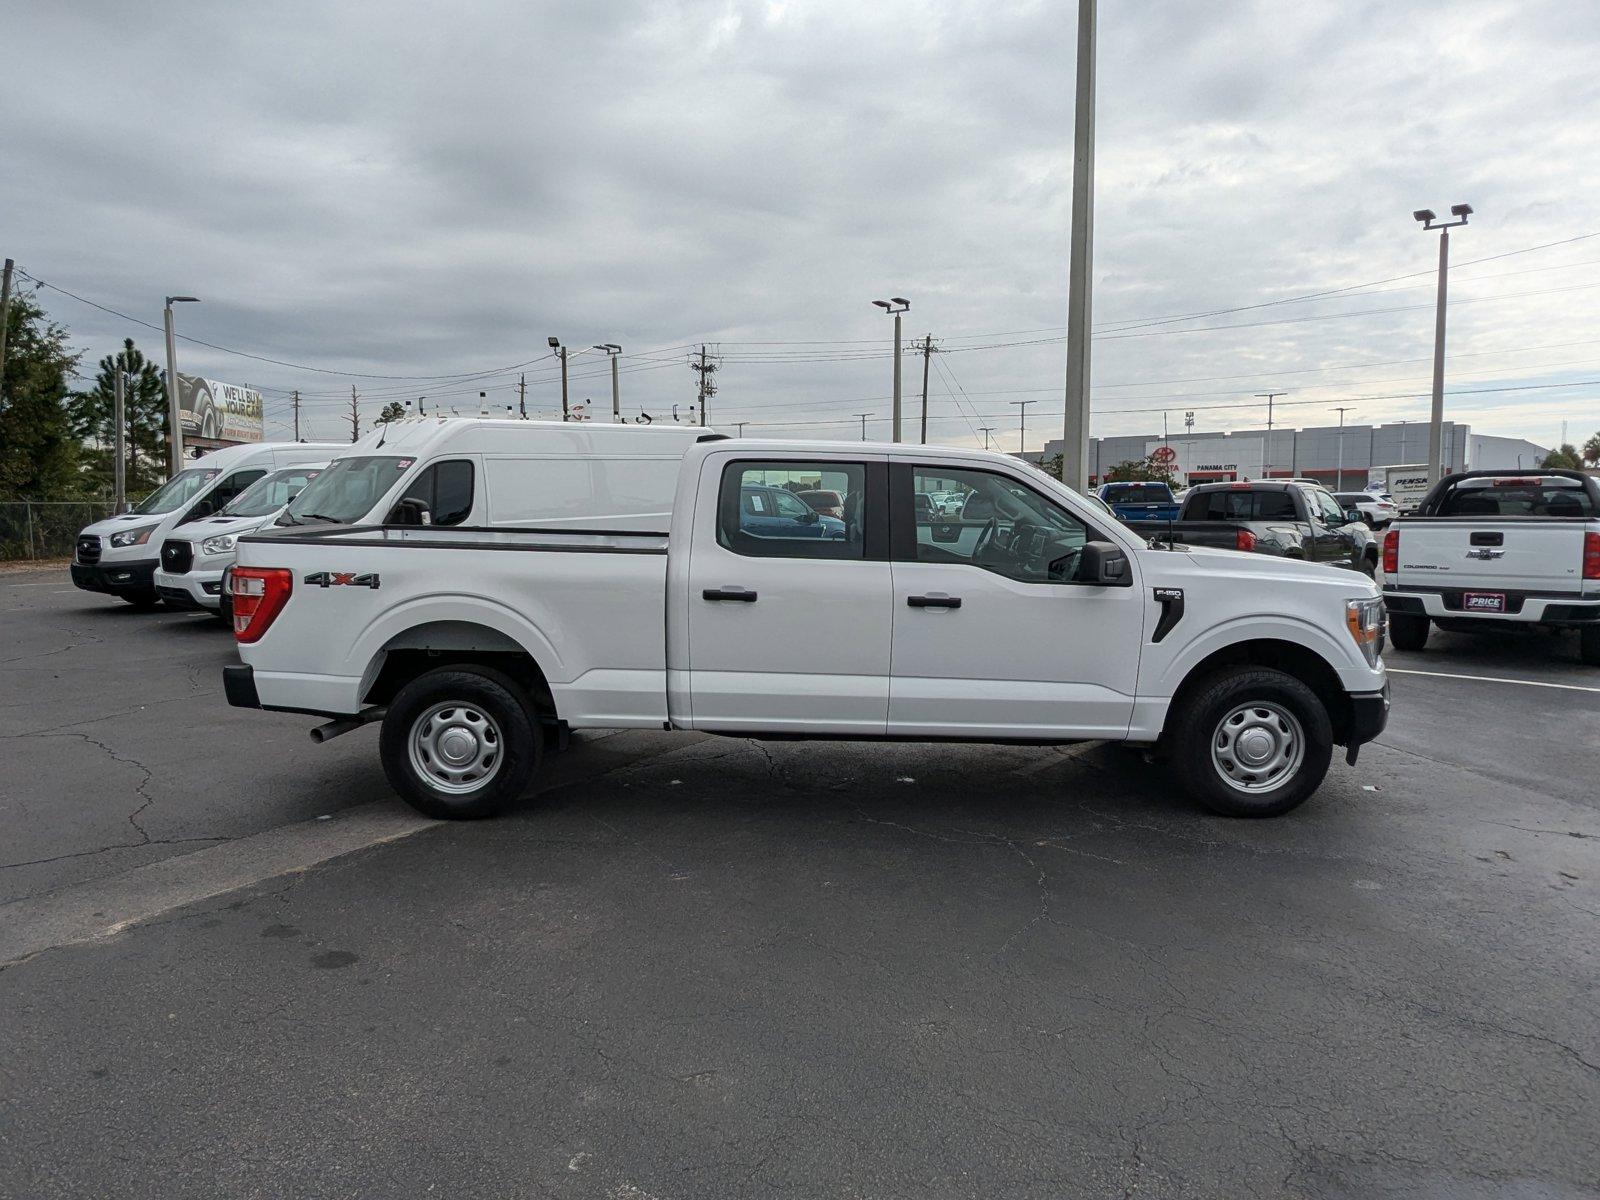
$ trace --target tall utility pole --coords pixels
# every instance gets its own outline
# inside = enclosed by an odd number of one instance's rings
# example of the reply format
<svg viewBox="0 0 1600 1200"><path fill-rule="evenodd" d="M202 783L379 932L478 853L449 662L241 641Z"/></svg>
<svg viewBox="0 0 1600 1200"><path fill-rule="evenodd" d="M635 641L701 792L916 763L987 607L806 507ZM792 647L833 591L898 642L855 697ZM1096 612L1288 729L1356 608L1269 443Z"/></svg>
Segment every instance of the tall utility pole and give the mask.
<svg viewBox="0 0 1600 1200"><path fill-rule="evenodd" d="M199 302L195 296L166 296L164 310L164 328L166 344L169 435L169 473L174 476L182 470L183 450L183 436L181 422L181 409L172 307L174 303Z"/></svg>
<svg viewBox="0 0 1600 1200"><path fill-rule="evenodd" d="M114 514L121 514L125 509L126 481L125 406L126 382L121 353L117 356L114 380L114 409L113 413L114 439Z"/></svg>
<svg viewBox="0 0 1600 1200"><path fill-rule="evenodd" d="M1287 392L1272 392L1263 394L1256 394L1256 398L1263 398L1267 400L1267 432L1264 449L1263 474L1264 478L1271 478L1270 461L1272 450L1273 414L1273 403L1276 398L1288 394Z"/></svg>
<svg viewBox="0 0 1600 1200"><path fill-rule="evenodd" d="M519 408L521 419L525 420L527 416L526 407L526 378L524 373L519 374Z"/></svg>
<svg viewBox="0 0 1600 1200"><path fill-rule="evenodd" d="M354 443L359 438L359 420L358 397L356 387L352 384L351 389L350 411L351 429L351 442Z"/></svg>
<svg viewBox="0 0 1600 1200"><path fill-rule="evenodd" d="M698 361L691 361L690 367L698 376L697 388L699 412L699 425L706 426L707 400L717 393L717 387L711 377L718 369L718 365L709 358L706 346L701 344L698 354Z"/></svg>
<svg viewBox="0 0 1600 1200"><path fill-rule="evenodd" d="M921 400L921 411L920 444L926 444L927 440L929 369L932 353L937 352L932 343L931 334L927 334L924 339L922 347L924 359L924 363Z"/></svg>
<svg viewBox="0 0 1600 1200"><path fill-rule="evenodd" d="M1473 210L1471 206L1463 203L1452 206L1450 212L1457 219L1450 222L1439 222L1434 211L1426 209L1414 211L1413 217L1423 225L1424 232L1438 229L1440 233L1432 398L1429 434L1428 476L1430 486L1443 478L1442 438L1448 261L1449 257L1449 228L1466 225Z"/></svg>
<svg viewBox="0 0 1600 1200"><path fill-rule="evenodd" d="M735 423L737 430L737 436L741 438L743 437L743 428L750 422L746 421L733 422Z"/></svg>
<svg viewBox="0 0 1600 1200"><path fill-rule="evenodd" d="M1019 408L1019 417L1020 421L1019 432L1019 457L1025 453L1025 423L1026 407L1037 402L1036 400L1026 400L1007 402Z"/></svg>
<svg viewBox="0 0 1600 1200"><path fill-rule="evenodd" d="M861 419L861 436L860 440L866 442L866 425L867 419L873 415L872 413L859 413L854 415Z"/></svg>
<svg viewBox="0 0 1600 1200"><path fill-rule="evenodd" d="M888 300L875 300L871 302L895 318L894 331L892 434L892 441L899 444L902 440L902 314L909 310L910 301L901 297L892 297Z"/></svg>
<svg viewBox="0 0 1600 1200"><path fill-rule="evenodd" d="M1335 490L1343 490L1343 479L1344 447L1343 432L1345 421L1345 414L1352 406L1339 406L1335 409L1339 414L1338 455L1338 463Z"/></svg>
<svg viewBox="0 0 1600 1200"><path fill-rule="evenodd" d="M3 386L10 301L13 281L14 260L6 257L0 276L0 386Z"/></svg>
<svg viewBox="0 0 1600 1200"><path fill-rule="evenodd" d="M621 351L620 345L608 343L596 345L592 348L605 352L610 360L613 423L621 423L618 369L618 361Z"/></svg>
<svg viewBox="0 0 1600 1200"><path fill-rule="evenodd" d="M990 449L990 434L994 431L994 427L979 427L979 431L983 433L984 437L984 449Z"/></svg>
<svg viewBox="0 0 1600 1200"><path fill-rule="evenodd" d="M1095 139L1096 51L1097 0L1078 0L1078 26L1071 243L1069 273L1069 300L1062 479L1065 484L1082 492L1087 486L1091 391L1091 297Z"/></svg>
<svg viewBox="0 0 1600 1200"><path fill-rule="evenodd" d="M292 392L293 434L294 441L299 442L300 438L300 429L299 425L300 413L300 396L297 389Z"/></svg>

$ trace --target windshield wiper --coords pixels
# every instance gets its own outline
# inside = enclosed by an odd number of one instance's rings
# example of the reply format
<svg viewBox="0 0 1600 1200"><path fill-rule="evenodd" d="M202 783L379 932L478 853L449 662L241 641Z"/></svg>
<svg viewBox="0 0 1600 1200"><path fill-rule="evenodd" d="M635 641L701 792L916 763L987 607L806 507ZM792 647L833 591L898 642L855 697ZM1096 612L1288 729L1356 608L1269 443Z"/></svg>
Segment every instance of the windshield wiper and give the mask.
<svg viewBox="0 0 1600 1200"><path fill-rule="evenodd" d="M310 513L304 513L300 515L300 521L321 521L336 524L341 524L345 523L342 519L335 517L322 514Z"/></svg>

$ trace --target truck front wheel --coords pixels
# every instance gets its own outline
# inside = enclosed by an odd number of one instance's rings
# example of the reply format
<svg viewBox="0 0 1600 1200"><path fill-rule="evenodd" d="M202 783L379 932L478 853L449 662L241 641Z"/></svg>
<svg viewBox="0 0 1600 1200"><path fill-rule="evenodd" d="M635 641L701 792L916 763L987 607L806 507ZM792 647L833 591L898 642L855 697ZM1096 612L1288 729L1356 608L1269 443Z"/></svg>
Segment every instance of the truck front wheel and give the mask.
<svg viewBox="0 0 1600 1200"><path fill-rule="evenodd" d="M1397 651L1420 651L1424 649L1430 632L1430 619L1426 616L1390 613L1389 618L1389 641Z"/></svg>
<svg viewBox="0 0 1600 1200"><path fill-rule="evenodd" d="M1600 666L1600 626L1592 625L1587 625L1580 628L1580 660L1583 664L1593 666Z"/></svg>
<svg viewBox="0 0 1600 1200"><path fill-rule="evenodd" d="M1327 773L1332 751L1332 729L1327 711L1318 696L1300 680L1284 672L1264 667L1241 666L1224 669L1197 684L1175 717L1173 766L1181 782L1206 808L1226 816L1276 816L1295 808L1316 790Z"/></svg>
<svg viewBox="0 0 1600 1200"><path fill-rule="evenodd" d="M500 672L475 666L456 666L431 670L403 686L390 705L381 730L381 757L386 775L398 794L420 812L437 819L471 819L497 815L524 794L542 759L542 744L530 705L517 684Z"/></svg>

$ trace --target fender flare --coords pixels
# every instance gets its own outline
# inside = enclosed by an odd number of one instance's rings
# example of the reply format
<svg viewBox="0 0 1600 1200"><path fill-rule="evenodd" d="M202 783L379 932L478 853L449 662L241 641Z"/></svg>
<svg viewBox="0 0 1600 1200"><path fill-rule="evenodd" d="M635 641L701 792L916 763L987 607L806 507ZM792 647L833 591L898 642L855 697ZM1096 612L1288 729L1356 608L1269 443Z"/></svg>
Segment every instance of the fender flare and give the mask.
<svg viewBox="0 0 1600 1200"><path fill-rule="evenodd" d="M1232 646L1255 641L1279 641L1296 645L1320 657L1337 676L1341 670L1355 665L1335 638L1320 626L1292 615L1257 613L1234 617L1210 629L1190 643L1173 659L1153 688L1153 695L1172 697L1205 659Z"/></svg>
<svg viewBox="0 0 1600 1200"><path fill-rule="evenodd" d="M381 613L357 636L345 661L343 674L361 677L363 695L376 677L390 643L410 630L429 624L478 625L509 639L529 655L553 690L566 681L566 669L555 646L536 625L508 605L480 597L468 598L457 595L418 596Z"/></svg>

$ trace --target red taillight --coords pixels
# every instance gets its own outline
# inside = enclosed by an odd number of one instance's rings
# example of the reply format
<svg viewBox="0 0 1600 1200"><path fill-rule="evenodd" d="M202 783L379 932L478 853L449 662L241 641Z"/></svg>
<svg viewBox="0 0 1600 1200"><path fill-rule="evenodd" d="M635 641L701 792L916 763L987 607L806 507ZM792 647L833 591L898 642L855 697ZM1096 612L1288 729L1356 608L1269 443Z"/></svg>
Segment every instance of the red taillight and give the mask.
<svg viewBox="0 0 1600 1200"><path fill-rule="evenodd" d="M292 573L286 568L236 567L232 575L232 603L234 634L238 643L254 643L262 637L286 604L292 590Z"/></svg>
<svg viewBox="0 0 1600 1200"><path fill-rule="evenodd" d="M1398 553L1400 533L1395 529L1391 529L1385 534L1382 546L1382 570L1388 574L1396 574L1398 570Z"/></svg>
<svg viewBox="0 0 1600 1200"><path fill-rule="evenodd" d="M1253 552L1256 548L1257 539L1253 532L1244 528L1236 529L1235 544L1235 549L1239 551Z"/></svg>
<svg viewBox="0 0 1600 1200"><path fill-rule="evenodd" d="M1582 578L1586 580L1600 580L1600 533L1590 532L1585 534L1584 544Z"/></svg>

